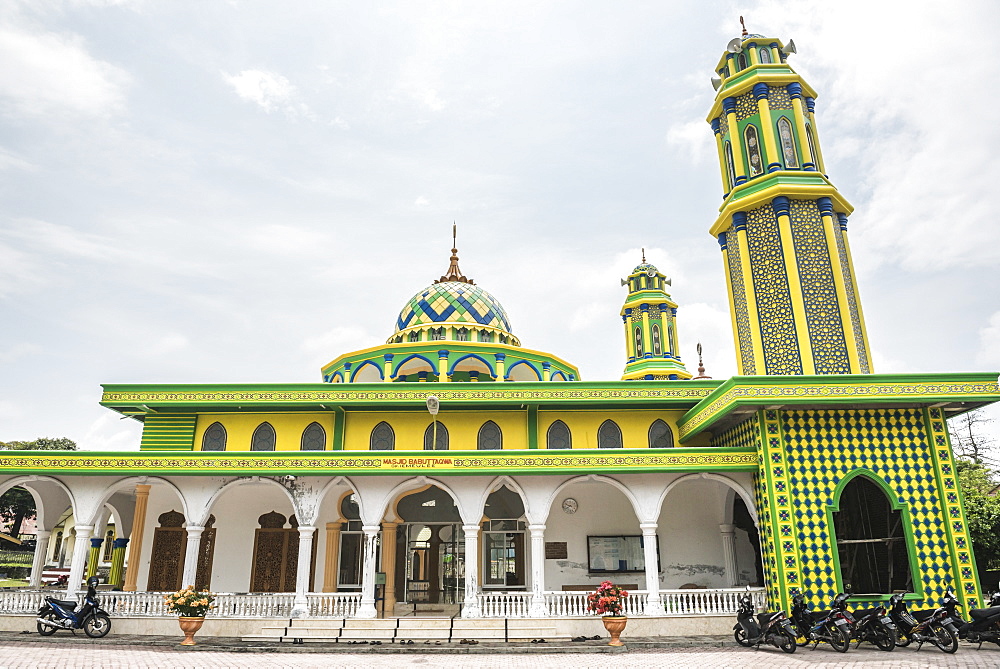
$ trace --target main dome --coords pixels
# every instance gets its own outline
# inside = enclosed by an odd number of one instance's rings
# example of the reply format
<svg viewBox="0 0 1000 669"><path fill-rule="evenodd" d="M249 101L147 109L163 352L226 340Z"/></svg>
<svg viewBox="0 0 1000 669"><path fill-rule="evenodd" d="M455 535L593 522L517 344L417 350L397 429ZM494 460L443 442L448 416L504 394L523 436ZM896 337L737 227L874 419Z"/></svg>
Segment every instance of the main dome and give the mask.
<svg viewBox="0 0 1000 669"><path fill-rule="evenodd" d="M492 294L480 287L470 283L459 281L443 281L429 286L419 292L410 299L401 311L397 319L395 332L422 325L441 323L459 323L477 326L497 328L509 333L511 332L510 321L502 305Z"/></svg>

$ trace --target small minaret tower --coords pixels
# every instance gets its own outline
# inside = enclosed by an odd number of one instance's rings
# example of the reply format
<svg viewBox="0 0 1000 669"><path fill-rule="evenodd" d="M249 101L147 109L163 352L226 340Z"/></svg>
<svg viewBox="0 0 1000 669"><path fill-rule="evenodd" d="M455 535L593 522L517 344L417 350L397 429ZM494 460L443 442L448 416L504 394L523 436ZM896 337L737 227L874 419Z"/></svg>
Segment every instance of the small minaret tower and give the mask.
<svg viewBox="0 0 1000 669"><path fill-rule="evenodd" d="M622 286L628 286L629 292L621 312L625 331L627 362L622 379L673 380L690 379L692 375L686 370L679 356L676 323L677 305L666 291L666 287L670 285L670 280L655 267L647 262L643 250L642 263L634 268L628 278L622 281Z"/></svg>
<svg viewBox="0 0 1000 669"><path fill-rule="evenodd" d="M839 193L825 173L815 116L815 92L785 61L795 50L794 43L748 33L744 27L742 36L732 40L716 68L716 97L708 118L716 137L723 187L723 205L710 231L722 247L740 375L844 374L871 373L871 358L846 231L853 208Z"/></svg>

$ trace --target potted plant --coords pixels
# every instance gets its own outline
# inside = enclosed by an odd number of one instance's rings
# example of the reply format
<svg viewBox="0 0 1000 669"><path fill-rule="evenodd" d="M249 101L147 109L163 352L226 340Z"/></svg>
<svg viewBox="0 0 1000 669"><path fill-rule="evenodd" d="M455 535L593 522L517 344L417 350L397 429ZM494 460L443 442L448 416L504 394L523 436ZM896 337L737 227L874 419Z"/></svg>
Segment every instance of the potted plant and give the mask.
<svg viewBox="0 0 1000 669"><path fill-rule="evenodd" d="M165 597L168 612L179 615L179 623L181 630L186 636L180 645L195 645L194 635L202 626L207 612L214 607L215 595L207 590L196 590L193 585L187 587Z"/></svg>
<svg viewBox="0 0 1000 669"><path fill-rule="evenodd" d="M621 646L620 636L627 624L627 617L623 615L624 605L624 599L629 595L626 591L609 581L604 581L599 586L596 591L588 595L587 606L588 611L600 614L605 627L611 636L610 646Z"/></svg>

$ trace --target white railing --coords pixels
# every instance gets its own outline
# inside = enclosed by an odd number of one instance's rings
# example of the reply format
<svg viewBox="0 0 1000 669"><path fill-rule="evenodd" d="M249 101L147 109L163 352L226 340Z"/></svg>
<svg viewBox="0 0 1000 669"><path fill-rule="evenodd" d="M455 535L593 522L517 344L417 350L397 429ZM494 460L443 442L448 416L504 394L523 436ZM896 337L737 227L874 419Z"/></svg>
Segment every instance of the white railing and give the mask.
<svg viewBox="0 0 1000 669"><path fill-rule="evenodd" d="M495 592L485 591L478 594L479 603L482 616L489 618L514 618L527 617L532 593L528 592Z"/></svg>
<svg viewBox="0 0 1000 669"><path fill-rule="evenodd" d="M246 593L236 594L226 593L217 595L213 615L232 617L290 617L294 602L295 593Z"/></svg>
<svg viewBox="0 0 1000 669"><path fill-rule="evenodd" d="M53 591L48 592L36 590L5 590L0 592L0 613L34 613L39 610L46 596L61 598L65 596L65 592Z"/></svg>
<svg viewBox="0 0 1000 669"><path fill-rule="evenodd" d="M744 588L725 588L727 589L679 590L660 590L660 600L664 610L664 615L712 615L735 614L739 607L739 599L748 591ZM763 588L750 589L751 597L755 607L759 609L766 605L766 596Z"/></svg>
<svg viewBox="0 0 1000 669"><path fill-rule="evenodd" d="M548 615L554 617L595 615L587 611L587 598L590 592L572 591L552 591L544 593ZM644 613L648 593L644 591L630 591L624 602L623 613L627 616L638 616Z"/></svg>
<svg viewBox="0 0 1000 669"><path fill-rule="evenodd" d="M167 612L165 597L170 593L164 592L135 592L114 591L97 593L102 606L111 616L165 616L172 615Z"/></svg>
<svg viewBox="0 0 1000 669"><path fill-rule="evenodd" d="M355 616L360 603L361 596L361 592L336 593L310 593L306 595L309 602L309 616L316 617L350 618Z"/></svg>

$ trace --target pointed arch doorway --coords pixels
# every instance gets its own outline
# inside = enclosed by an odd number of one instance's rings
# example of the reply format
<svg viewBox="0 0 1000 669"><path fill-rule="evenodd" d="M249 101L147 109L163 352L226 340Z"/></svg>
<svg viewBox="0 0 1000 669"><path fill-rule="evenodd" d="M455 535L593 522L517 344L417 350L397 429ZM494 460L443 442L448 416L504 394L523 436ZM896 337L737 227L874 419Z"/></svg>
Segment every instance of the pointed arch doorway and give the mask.
<svg viewBox="0 0 1000 669"><path fill-rule="evenodd" d="M397 527L395 588L397 593L403 593L402 602L413 607L414 612L419 610L432 611L457 604L461 601L465 574L465 549L461 518L453 499L446 491L432 485L401 497L396 504L396 514L401 520Z"/></svg>
<svg viewBox="0 0 1000 669"><path fill-rule="evenodd" d="M210 588L214 553L216 530L214 526L216 520L214 515L210 516L202 533L195 584L183 584L182 580L187 538L187 530L183 527L185 520L183 514L175 510L171 510L160 515L157 520L158 524L154 532L146 591L156 592L175 591L187 585L194 585L199 588Z"/></svg>
<svg viewBox="0 0 1000 669"><path fill-rule="evenodd" d="M299 547L298 524L294 514L288 519L289 527L285 527L286 517L275 510L261 515L258 519L259 526L255 531L252 567L249 592L295 592ZM309 581L306 589L311 592L315 574L315 564L317 542L313 541Z"/></svg>

